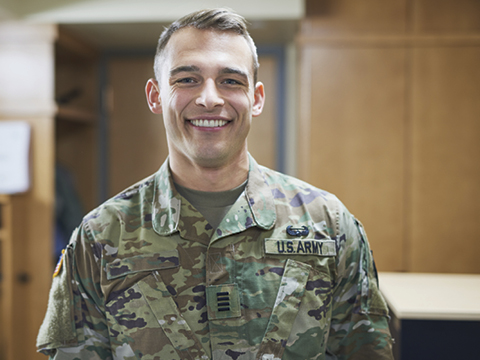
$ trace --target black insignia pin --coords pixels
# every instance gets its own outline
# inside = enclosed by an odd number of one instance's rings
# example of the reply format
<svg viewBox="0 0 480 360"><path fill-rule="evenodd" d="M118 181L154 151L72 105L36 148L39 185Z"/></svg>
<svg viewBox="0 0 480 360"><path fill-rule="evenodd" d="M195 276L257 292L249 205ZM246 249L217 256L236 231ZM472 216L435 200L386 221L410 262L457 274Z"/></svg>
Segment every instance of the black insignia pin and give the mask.
<svg viewBox="0 0 480 360"><path fill-rule="evenodd" d="M286 231L288 235L297 237L306 236L309 234L309 231L307 226L303 226L299 228L294 228L294 227L290 225L291 226L287 226Z"/></svg>

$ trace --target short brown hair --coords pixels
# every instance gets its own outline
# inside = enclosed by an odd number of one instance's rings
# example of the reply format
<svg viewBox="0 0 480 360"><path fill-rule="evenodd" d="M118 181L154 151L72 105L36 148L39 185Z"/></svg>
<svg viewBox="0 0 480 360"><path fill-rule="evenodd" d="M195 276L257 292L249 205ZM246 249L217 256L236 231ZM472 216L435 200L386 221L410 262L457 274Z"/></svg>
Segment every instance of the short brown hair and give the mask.
<svg viewBox="0 0 480 360"><path fill-rule="evenodd" d="M201 30L207 30L230 31L242 36L246 39L252 53L253 63L254 85L257 81L257 76L259 64L256 47L247 29L247 21L240 15L228 9L218 8L220 9L209 9L197 11L185 16L174 22L162 32L159 39L156 52L154 66L154 72L158 81L160 78L160 65L161 57L168 42L173 34L180 29L187 27L192 27Z"/></svg>

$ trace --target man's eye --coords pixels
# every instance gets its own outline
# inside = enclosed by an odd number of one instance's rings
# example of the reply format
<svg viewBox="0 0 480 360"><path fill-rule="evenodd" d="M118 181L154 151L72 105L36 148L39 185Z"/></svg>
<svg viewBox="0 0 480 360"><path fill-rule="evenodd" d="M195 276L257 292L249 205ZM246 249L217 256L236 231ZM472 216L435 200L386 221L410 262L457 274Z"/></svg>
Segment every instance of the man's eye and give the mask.
<svg viewBox="0 0 480 360"><path fill-rule="evenodd" d="M242 84L238 81L234 79L228 79L224 80L224 83L228 85L240 85Z"/></svg>
<svg viewBox="0 0 480 360"><path fill-rule="evenodd" d="M177 79L177 83L188 84L193 83L196 81L192 78L182 78L178 80Z"/></svg>

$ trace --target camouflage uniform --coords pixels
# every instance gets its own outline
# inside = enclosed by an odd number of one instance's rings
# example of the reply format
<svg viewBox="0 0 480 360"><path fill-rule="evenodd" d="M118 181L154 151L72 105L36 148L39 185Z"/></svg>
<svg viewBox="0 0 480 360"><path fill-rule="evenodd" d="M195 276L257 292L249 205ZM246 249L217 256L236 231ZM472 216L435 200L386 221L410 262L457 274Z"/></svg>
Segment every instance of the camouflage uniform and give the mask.
<svg viewBox="0 0 480 360"><path fill-rule="evenodd" d="M250 172L245 190L216 229L212 228L198 211L175 190L166 161L157 173L131 187L87 215L68 246L61 271L54 279L47 314L38 339L39 350L58 359L270 359L391 359L391 339L387 324L387 308L378 288L371 252L362 227L335 196L296 179L260 166L250 157Z"/></svg>

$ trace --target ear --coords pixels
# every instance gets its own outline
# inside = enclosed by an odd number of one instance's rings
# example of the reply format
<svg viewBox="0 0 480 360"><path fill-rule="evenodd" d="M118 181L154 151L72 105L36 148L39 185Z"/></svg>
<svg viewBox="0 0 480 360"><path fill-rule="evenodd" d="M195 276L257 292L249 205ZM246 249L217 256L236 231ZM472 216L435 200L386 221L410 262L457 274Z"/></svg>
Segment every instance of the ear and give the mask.
<svg viewBox="0 0 480 360"><path fill-rule="evenodd" d="M255 85L254 96L254 102L252 112L252 116L255 117L259 116L262 113L265 101L265 94L264 87L263 83L259 82Z"/></svg>
<svg viewBox="0 0 480 360"><path fill-rule="evenodd" d="M146 96L149 107L151 111L155 114L161 114L162 112L162 108L161 104L159 87L158 82L154 79L152 78L147 81L145 92L146 90Z"/></svg>

